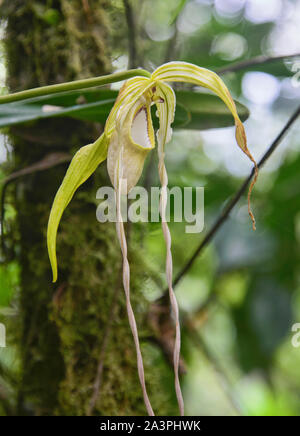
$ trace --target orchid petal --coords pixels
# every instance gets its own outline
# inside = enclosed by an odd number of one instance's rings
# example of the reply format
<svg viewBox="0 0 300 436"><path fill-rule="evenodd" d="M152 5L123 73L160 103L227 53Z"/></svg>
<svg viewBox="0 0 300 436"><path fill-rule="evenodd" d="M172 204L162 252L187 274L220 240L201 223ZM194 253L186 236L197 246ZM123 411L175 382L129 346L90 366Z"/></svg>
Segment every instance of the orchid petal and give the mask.
<svg viewBox="0 0 300 436"><path fill-rule="evenodd" d="M176 98L173 90L168 84L160 83L157 87L156 95L157 101L157 109L160 122L160 126L157 133L158 143L159 169L159 175L161 183L160 204L161 223L166 246L166 274L169 292L170 301L173 313L175 324L175 338L173 358L175 381L175 389L181 417L184 415L184 403L181 390L179 378L179 367L181 335L180 331L179 312L178 305L172 284L172 277L173 265L171 249L171 236L166 219L167 193L168 178L166 168L164 162L164 145L171 140L172 132L171 125L174 119Z"/></svg>
<svg viewBox="0 0 300 436"><path fill-rule="evenodd" d="M184 62L171 62L161 66L153 72L152 77L153 80L161 81L180 82L187 82L210 89L222 99L229 109L234 117L237 129L237 133L236 135L238 144L243 151L249 156L250 154L247 148L246 137L244 133L244 129L237 112L235 104L226 86L220 77L215 73L207 69L199 67L195 65Z"/></svg>
<svg viewBox="0 0 300 436"><path fill-rule="evenodd" d="M151 77L151 79L158 82L162 81L171 82L185 82L192 83L196 85L204 87L212 91L222 99L229 109L234 117L236 130L235 134L237 143L242 150L249 158L253 163L255 167L255 175L249 189L248 200L248 211L253 223L253 229L255 229L255 220L250 205L250 197L252 189L257 179L258 173L258 168L255 160L251 154L247 146L247 141L244 127L238 115L235 104L226 86L220 77L215 73L207 69L185 62L170 62L161 66L154 71Z"/></svg>
<svg viewBox="0 0 300 436"><path fill-rule="evenodd" d="M176 103L176 98L175 94L173 90L170 86L162 82L157 85L157 89L156 93L158 102L156 103L157 109L157 113L159 118L160 124L159 130L157 132L157 137L159 147L163 152L165 144L171 140L172 134L172 130L171 125L174 120L175 111Z"/></svg>

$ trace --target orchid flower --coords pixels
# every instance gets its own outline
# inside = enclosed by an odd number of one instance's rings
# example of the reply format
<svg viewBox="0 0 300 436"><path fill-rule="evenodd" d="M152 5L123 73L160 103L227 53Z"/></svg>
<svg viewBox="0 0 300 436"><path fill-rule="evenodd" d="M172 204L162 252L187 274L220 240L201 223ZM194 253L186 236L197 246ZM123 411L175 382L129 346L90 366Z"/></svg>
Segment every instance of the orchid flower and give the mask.
<svg viewBox="0 0 300 436"><path fill-rule="evenodd" d="M159 129L156 136L159 161L158 170L161 184L160 209L163 233L166 244L166 275L171 305L174 317L176 330L175 335L174 356L175 388L180 414L184 415L184 405L179 380L180 333L178 305L172 286L172 267L171 238L166 219L167 190L168 180L166 168L164 163L165 145L170 141L172 134L171 126L174 119L176 101L174 92L168 82L186 82L209 89L222 99L232 113L235 123L237 144L255 165L255 176L249 189L248 202L249 213L255 229L255 222L250 206L250 194L257 177L258 171L256 163L248 149L244 127L238 116L235 104L227 88L218 75L207 69L183 62L170 62L159 67L148 77L132 77L124 83L106 122L103 134L93 143L81 148L75 155L54 200L49 219L47 239L49 255L53 273L53 281L57 281L56 237L59 223L63 213L78 187L89 178L101 162L107 158L107 168L116 196L117 221L116 226L123 258L123 282L129 321L136 348L138 373L148 414L154 415L146 390L143 364L136 323L130 300L130 269L127 257L127 244L121 212L121 195L126 194L136 185L142 173L145 160L149 152L155 148L155 135L151 117L151 105L156 104L159 121Z"/></svg>

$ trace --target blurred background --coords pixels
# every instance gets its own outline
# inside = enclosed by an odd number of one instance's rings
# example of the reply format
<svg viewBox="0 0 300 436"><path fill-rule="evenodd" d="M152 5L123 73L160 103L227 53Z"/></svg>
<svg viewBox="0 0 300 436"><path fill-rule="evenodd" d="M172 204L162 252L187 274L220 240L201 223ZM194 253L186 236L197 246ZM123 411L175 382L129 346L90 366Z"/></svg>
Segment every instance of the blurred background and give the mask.
<svg viewBox="0 0 300 436"><path fill-rule="evenodd" d="M6 347L0 348L0 415L109 415L144 414L120 279L120 254L113 226L98 223L95 216L97 187L108 182L105 166L78 193L64 216L58 238L60 281L52 286L45 244L46 224L52 200L65 172L70 155L101 133L101 123L67 117L3 125L0 137L0 183L2 187L2 208L5 212L4 240L0 258L0 322L6 326ZM0 80L2 93L138 67L152 70L166 61L184 60L219 72L235 99L248 108L250 114L245 123L250 152L258 162L300 104L300 0L132 0L93 1L86 0L0 1ZM300 348L292 345L292 326L300 321L299 245L300 241L299 119L293 125L261 170L251 199L258 229L253 233L248 215L246 192L210 243L200 254L175 288L181 310L182 326L182 384L187 415L300 415ZM205 118L201 129L177 128L165 152L170 186L205 186L205 227L201 234L185 234L185 223L171 223L174 275L182 269L251 169L251 164L236 145L233 127L218 126L218 108L202 107L209 129L205 129ZM131 224L129 244L132 269L132 294L139 325L150 395L158 414L177 414L170 351L172 347L172 328L167 304L161 296L166 285L164 270L165 249L159 222ZM147 187L158 185L155 153L147 161L142 183ZM16 172L26 168L25 176ZM178 86L177 90L193 88Z"/></svg>

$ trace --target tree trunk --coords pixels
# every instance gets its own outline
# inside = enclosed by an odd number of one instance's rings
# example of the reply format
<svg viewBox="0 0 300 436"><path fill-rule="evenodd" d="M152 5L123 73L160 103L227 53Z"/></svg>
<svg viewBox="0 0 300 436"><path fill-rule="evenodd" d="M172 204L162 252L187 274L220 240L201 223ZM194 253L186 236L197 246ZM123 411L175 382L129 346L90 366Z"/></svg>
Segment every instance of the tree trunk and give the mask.
<svg viewBox="0 0 300 436"><path fill-rule="evenodd" d="M134 415L145 414L137 373L135 352L128 324L121 280L121 257L113 224L99 224L96 220L95 194L97 187L108 183L104 167L80 189L64 214L58 235L59 281L52 286L50 269L46 247L46 230L49 213L54 196L61 182L67 166L62 164L41 172L36 172L21 179L15 185L14 203L18 238L14 248L15 255L21 266L20 287L18 302L20 325L19 344L21 367L21 376L17 396L16 413L40 415ZM12 91L108 73L110 69L109 46L109 26L107 9L112 7L108 1L68 0L31 1L15 0L4 0L0 10L7 19L5 46L8 71L8 87ZM15 167L19 169L34 164L54 152L74 153L78 148L94 140L101 132L102 126L65 119L53 119L10 129ZM145 363L146 377L153 406L161 414L172 413L173 404L167 401L168 395L161 380L170 374L167 365L154 368L159 354L146 340L150 333L144 321L148 307L140 291L145 268L137 255L131 249L132 277L132 297L139 326L143 326L140 333Z"/></svg>

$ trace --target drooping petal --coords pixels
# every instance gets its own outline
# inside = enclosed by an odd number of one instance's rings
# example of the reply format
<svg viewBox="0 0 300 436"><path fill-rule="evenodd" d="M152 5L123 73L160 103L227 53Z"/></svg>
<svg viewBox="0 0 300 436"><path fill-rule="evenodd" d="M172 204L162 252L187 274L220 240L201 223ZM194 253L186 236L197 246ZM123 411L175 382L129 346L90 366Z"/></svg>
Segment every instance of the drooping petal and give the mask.
<svg viewBox="0 0 300 436"><path fill-rule="evenodd" d="M176 97L174 92L172 88L168 85L162 82L157 85L156 94L158 98L157 99L158 102L156 104L157 108L157 112L159 119L159 129L157 133L158 146L163 152L165 144L171 140L172 132L171 124L173 123L174 119L176 103Z"/></svg>
<svg viewBox="0 0 300 436"><path fill-rule="evenodd" d="M129 323L134 340L137 358L137 365L139 378L142 389L144 401L147 411L150 416L155 416L148 395L145 382L144 368L136 322L130 299L130 268L127 255L127 243L121 211L121 193L126 194L137 182L141 174L146 156L155 145L154 132L152 122L150 109L151 103L151 95L147 91L151 84L148 79L148 83L144 82L139 84L135 83L126 82L121 90L118 98L107 122L104 130L109 134L112 132L109 143L107 161L108 172L116 194L116 209L117 215L116 228L123 259L123 285L125 293L127 310ZM124 180L128 184L124 188Z"/></svg>
<svg viewBox="0 0 300 436"><path fill-rule="evenodd" d="M173 265L171 249L171 237L166 218L167 194L168 177L164 162L164 147L166 143L170 141L172 134L172 130L171 125L174 119L176 99L173 89L169 85L162 83L158 83L156 89L157 110L160 124L157 134L158 144L159 170L159 175L161 184L160 201L160 209L162 229L166 245L166 274L170 300L175 323L175 340L173 358L175 381L175 389L181 417L184 415L184 405L179 378L179 368L180 350L181 338L178 306L175 294L172 285L172 277Z"/></svg>
<svg viewBox="0 0 300 436"><path fill-rule="evenodd" d="M155 416L148 396L145 380L145 377L143 361L139 339L138 330L133 309L131 304L130 293L130 267L127 254L128 251L125 230L121 210L121 193L122 187L121 185L122 173L120 173L120 159L118 159L117 165L115 171L116 214L117 214L116 226L117 234L119 241L123 259L123 275L122 273L124 292L125 290L126 306L129 323L135 344L137 361L137 366L139 378L143 394L144 402L149 416Z"/></svg>
<svg viewBox="0 0 300 436"><path fill-rule="evenodd" d="M53 283L57 280L56 240L57 232L60 220L65 209L71 200L75 192L81 184L82 184L89 178L99 165L107 157L107 151L108 141L104 133L98 140L91 144L82 147L75 155L72 160L61 185L55 197L51 210L48 223L47 236L47 243L49 256L53 274Z"/></svg>
<svg viewBox="0 0 300 436"><path fill-rule="evenodd" d="M158 68L153 72L152 77L153 80L158 80L174 82L187 82L210 89L212 91L218 95L224 102L230 110L235 120L238 129L237 134L237 138L238 144L244 152L250 155L247 148L246 137L243 126L240 120L233 100L226 86L220 77L215 73L207 69L199 67L195 65L184 62L170 62Z"/></svg>
<svg viewBox="0 0 300 436"><path fill-rule="evenodd" d="M238 115L235 104L226 86L220 77L215 73L207 69L185 62L171 62L161 66L154 71L151 78L156 81L179 82L186 82L207 88L215 93L222 99L229 109L234 117L236 129L236 139L239 146L242 150L249 158L253 163L255 167L255 175L249 189L248 200L248 211L253 223L253 227L255 230L255 220L250 205L250 197L252 189L257 179L258 171L257 165L247 146L247 141L244 127Z"/></svg>

